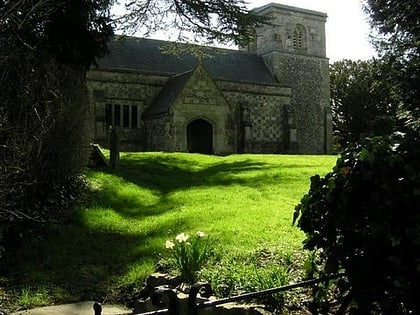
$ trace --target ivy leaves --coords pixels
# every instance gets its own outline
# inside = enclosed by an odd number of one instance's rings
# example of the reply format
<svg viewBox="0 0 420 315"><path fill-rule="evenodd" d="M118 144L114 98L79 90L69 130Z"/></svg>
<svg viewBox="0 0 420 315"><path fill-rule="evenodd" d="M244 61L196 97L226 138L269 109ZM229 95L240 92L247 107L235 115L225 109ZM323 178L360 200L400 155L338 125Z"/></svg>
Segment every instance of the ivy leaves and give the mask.
<svg viewBox="0 0 420 315"><path fill-rule="evenodd" d="M351 288L353 296L359 308L368 313L375 309L387 313L399 314L402 308L412 310L417 309L417 300L410 298L418 288L413 284L412 277L419 279L420 275L417 265L420 258L420 215L417 209L420 202L420 168L416 159L420 152L419 146L420 142L416 135L395 134L389 137L380 137L367 139L362 143L349 146L341 155L332 171L324 177L317 175L312 177L309 192L302 198L301 202L295 209L294 220L306 234L305 248L312 250L320 250L322 254L324 273L333 273L344 270Z"/></svg>

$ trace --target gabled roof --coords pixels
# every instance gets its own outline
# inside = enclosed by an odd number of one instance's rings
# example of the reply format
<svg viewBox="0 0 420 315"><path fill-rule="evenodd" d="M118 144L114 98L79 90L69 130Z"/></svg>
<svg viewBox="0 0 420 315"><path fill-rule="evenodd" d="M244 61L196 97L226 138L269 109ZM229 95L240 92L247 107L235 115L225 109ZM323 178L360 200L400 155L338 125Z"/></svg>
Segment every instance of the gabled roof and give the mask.
<svg viewBox="0 0 420 315"><path fill-rule="evenodd" d="M161 90L151 106L150 106L143 112L142 117L145 118L151 117L162 114L167 112L169 108L175 101L180 92L192 75L193 71L189 71L182 74L171 77L168 81L165 87Z"/></svg>
<svg viewBox="0 0 420 315"><path fill-rule="evenodd" d="M193 70L197 62L197 58L191 55L184 54L179 56L166 54L162 53L162 48L169 42L158 40L130 37L126 37L120 40L116 39L110 42L109 46L110 54L99 60L98 63L99 69L135 71L136 72L171 76L178 75ZM224 80L236 82L244 82L271 85L278 85L277 81L267 68L262 58L255 54L236 50L222 49L206 48L206 52L213 57L202 59L204 65L207 70L214 79Z"/></svg>

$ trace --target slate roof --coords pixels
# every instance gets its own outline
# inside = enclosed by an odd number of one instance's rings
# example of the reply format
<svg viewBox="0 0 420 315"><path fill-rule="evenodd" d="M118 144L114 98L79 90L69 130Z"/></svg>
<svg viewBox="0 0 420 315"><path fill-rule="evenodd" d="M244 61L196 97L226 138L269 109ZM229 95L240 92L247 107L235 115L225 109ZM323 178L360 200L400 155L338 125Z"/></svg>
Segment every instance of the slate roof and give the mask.
<svg viewBox="0 0 420 315"><path fill-rule="evenodd" d="M172 76L184 73L193 70L197 63L197 58L187 54L179 56L164 54L161 48L169 42L158 40L130 37L125 37L124 39L111 41L109 45L110 54L99 60L98 65L100 69L115 70L125 70L146 73ZM211 48L207 48L206 52L213 56L212 58L203 58L203 64L213 78L222 80L271 85L278 85L278 83L267 68L262 58L254 54L237 50L221 49L216 50Z"/></svg>
<svg viewBox="0 0 420 315"><path fill-rule="evenodd" d="M175 101L180 92L192 75L193 71L189 71L182 74L171 77L168 81L165 87L161 90L151 106L150 106L143 112L142 117L145 118L149 118L167 112L169 108Z"/></svg>

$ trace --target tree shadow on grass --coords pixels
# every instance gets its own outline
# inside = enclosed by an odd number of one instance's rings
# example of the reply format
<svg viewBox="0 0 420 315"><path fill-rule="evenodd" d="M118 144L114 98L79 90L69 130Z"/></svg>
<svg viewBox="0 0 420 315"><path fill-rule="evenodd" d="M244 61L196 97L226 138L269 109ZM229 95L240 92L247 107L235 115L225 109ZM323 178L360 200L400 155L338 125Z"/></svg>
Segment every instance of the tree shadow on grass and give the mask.
<svg viewBox="0 0 420 315"><path fill-rule="evenodd" d="M120 215L134 219L140 217L145 218L153 216L160 216L167 212L180 207L181 205L166 194L157 193L147 189L141 190L136 187L129 187L127 193L125 190L127 183L122 183L118 185L114 185L116 176L112 175L112 183L101 183L101 187L90 192L87 200L84 205L84 209L111 209L115 211Z"/></svg>
<svg viewBox="0 0 420 315"><path fill-rule="evenodd" d="M108 179L101 178L100 189L91 190L88 207L95 207L115 209L122 216L136 218L145 218L149 216L158 216L170 211L175 211L183 206L182 202L172 197L171 193L199 187L214 187L221 186L221 188L232 185L247 186L254 187L267 182L267 177L256 172L263 170L268 171L276 166L253 160L227 161L222 159L211 163L200 163L199 159L195 161L191 158L186 159L179 155L163 154L137 154L132 158L125 156L117 170L106 168L100 170ZM276 177L275 181L279 182L280 178ZM253 172L258 175L249 176ZM138 194L132 192L137 190Z"/></svg>
<svg viewBox="0 0 420 315"><path fill-rule="evenodd" d="M207 186L226 186L236 184L246 186L255 185L255 178L245 178L237 175L255 171L275 169L277 166L270 164L249 159L250 160L230 161L222 160L218 162L206 165L202 165L189 159L185 159L181 156L168 154L164 155L137 155L133 159L129 155L122 160L118 170L112 170L108 168L101 169L104 172L118 176L141 187L146 187L158 191L163 194L192 187Z"/></svg>
<svg viewBox="0 0 420 315"><path fill-rule="evenodd" d="M91 193L92 206L115 209L122 216L134 218L145 218L149 216L158 216L170 211L175 211L183 206L182 202L171 197L171 193L195 188L218 187L222 188L233 185L252 188L258 190L270 185L289 184L293 181L301 179L280 170L279 165L245 158L234 161L220 157L212 157L189 155L187 159L184 155L172 154L130 154L125 153L117 170L106 168L98 170L109 176L109 184L102 180L102 188ZM145 190L137 195L132 193L125 194L123 187L130 183ZM304 165L294 164L286 168L311 168L311 165ZM153 197L146 196L153 192Z"/></svg>

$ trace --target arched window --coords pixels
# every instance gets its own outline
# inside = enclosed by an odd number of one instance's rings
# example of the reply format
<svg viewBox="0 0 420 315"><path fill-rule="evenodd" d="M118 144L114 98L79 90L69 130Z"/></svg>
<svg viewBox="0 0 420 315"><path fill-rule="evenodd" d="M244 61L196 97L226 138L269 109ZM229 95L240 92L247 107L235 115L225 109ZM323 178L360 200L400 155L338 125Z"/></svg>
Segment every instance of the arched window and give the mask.
<svg viewBox="0 0 420 315"><path fill-rule="evenodd" d="M306 50L307 46L306 41L307 36L306 35L306 31L303 25L298 24L295 28L293 34L293 48L296 50Z"/></svg>

